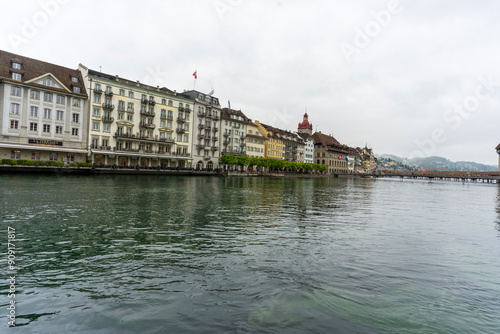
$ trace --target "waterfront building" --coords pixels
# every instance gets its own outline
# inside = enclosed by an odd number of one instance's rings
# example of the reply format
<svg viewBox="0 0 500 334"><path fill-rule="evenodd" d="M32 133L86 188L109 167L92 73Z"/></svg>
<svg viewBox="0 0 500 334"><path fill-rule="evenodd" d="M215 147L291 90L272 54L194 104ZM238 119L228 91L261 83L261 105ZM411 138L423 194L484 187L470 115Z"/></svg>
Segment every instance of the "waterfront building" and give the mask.
<svg viewBox="0 0 500 334"><path fill-rule="evenodd" d="M339 143L333 136L326 135L319 132L315 132L312 136L315 142L315 159L317 164L323 164L327 166L329 173L344 173L348 172L348 168L349 152L348 147Z"/></svg>
<svg viewBox="0 0 500 334"><path fill-rule="evenodd" d="M194 104L194 108L195 112L193 116L192 148L193 164L194 168L202 169L206 168L211 169L219 167L220 148L221 108L218 98L209 94L205 94L194 90L183 92L181 95L191 100Z"/></svg>
<svg viewBox="0 0 500 334"><path fill-rule="evenodd" d="M259 128L255 123L251 122L247 124L246 145L246 153L248 157L265 158L265 146L266 138Z"/></svg>
<svg viewBox="0 0 500 334"><path fill-rule="evenodd" d="M87 149L87 115L85 111L88 98L81 73L77 70L3 51L0 52L0 159L15 159L49 161L62 161L67 164L73 162L85 162Z"/></svg>
<svg viewBox="0 0 500 334"><path fill-rule="evenodd" d="M79 68L86 80L85 84L89 94L89 106L87 110L89 127L89 159L96 164L126 166L159 167L191 167L191 143L193 102L166 88L161 88L148 85L90 69L80 64Z"/></svg>
<svg viewBox="0 0 500 334"><path fill-rule="evenodd" d="M245 116L241 110L236 110L228 108L223 108L221 116L222 122L221 121L222 143L222 154L239 155L246 155L246 141L248 125L252 123L249 118Z"/></svg>
<svg viewBox="0 0 500 334"><path fill-rule="evenodd" d="M299 132L298 134L302 139L304 143L304 163L314 163L314 140L312 136L306 132Z"/></svg>
<svg viewBox="0 0 500 334"><path fill-rule="evenodd" d="M261 123L256 120L255 123L259 129L266 139L265 142L265 158L278 159L283 159L284 157L283 140L281 139L279 131L276 131L276 129L268 125Z"/></svg>

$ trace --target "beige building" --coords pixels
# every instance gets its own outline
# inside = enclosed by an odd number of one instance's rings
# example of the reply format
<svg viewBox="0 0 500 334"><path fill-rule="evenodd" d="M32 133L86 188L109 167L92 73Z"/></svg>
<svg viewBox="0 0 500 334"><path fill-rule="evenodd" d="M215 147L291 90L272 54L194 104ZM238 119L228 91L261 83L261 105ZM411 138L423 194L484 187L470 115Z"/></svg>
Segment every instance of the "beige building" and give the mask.
<svg viewBox="0 0 500 334"><path fill-rule="evenodd" d="M89 94L89 138L90 158L96 165L108 165L174 168L181 167L191 167L191 143L193 102L166 88L155 87L143 84L138 81L133 81L96 71L80 65L79 69L87 79L85 83Z"/></svg>
<svg viewBox="0 0 500 334"><path fill-rule="evenodd" d="M346 173L350 170L348 168L349 152L348 147L340 144L333 136L326 135L316 131L312 136L315 142L315 163L326 165L328 169L328 173Z"/></svg>
<svg viewBox="0 0 500 334"><path fill-rule="evenodd" d="M62 161L67 164L73 162L85 162L87 150L87 129L88 119L86 111L87 103L87 96L81 73L77 69L72 69L6 52L0 50L0 159L14 159L50 161Z"/></svg>
<svg viewBox="0 0 500 334"><path fill-rule="evenodd" d="M267 139L256 124L252 123L247 123L246 146L246 154L250 157L265 158L265 143Z"/></svg>

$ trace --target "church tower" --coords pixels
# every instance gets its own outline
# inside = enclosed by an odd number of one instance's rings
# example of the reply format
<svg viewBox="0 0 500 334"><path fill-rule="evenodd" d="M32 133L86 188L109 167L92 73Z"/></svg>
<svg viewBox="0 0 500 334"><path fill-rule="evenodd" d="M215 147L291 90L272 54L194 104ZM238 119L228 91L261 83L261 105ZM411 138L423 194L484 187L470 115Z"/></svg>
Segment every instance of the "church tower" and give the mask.
<svg viewBox="0 0 500 334"><path fill-rule="evenodd" d="M306 133L312 136L312 133L313 127L312 123L309 123L308 119L308 115L306 112L303 117L303 119L302 123L299 123L298 126L298 133Z"/></svg>

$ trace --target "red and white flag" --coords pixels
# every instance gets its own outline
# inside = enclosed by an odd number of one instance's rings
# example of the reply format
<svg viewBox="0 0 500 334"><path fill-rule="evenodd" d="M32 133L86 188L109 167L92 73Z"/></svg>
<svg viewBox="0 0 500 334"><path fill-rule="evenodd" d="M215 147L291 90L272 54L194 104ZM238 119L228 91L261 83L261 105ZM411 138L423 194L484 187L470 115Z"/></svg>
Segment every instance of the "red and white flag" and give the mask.
<svg viewBox="0 0 500 334"><path fill-rule="evenodd" d="M194 78L197 79L197 72L196 70L193 74Z"/></svg>
<svg viewBox="0 0 500 334"><path fill-rule="evenodd" d="M340 161L342 159L342 155L339 155L338 158Z"/></svg>

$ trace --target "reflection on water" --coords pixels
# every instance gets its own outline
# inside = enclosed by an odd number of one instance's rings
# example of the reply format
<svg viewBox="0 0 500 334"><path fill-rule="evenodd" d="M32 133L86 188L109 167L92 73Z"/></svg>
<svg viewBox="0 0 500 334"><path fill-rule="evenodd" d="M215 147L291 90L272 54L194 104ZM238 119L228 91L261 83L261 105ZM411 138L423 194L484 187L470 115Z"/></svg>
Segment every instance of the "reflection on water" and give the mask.
<svg viewBox="0 0 500 334"><path fill-rule="evenodd" d="M494 185L466 185L450 182L400 182L388 180L326 179L205 178L125 176L65 177L0 175L2 224L14 226L17 232L18 290L18 323L23 333L57 332L110 333L214 332L219 333L287 332L300 333L431 333L500 332L500 294L498 261L499 255L500 190Z"/></svg>

